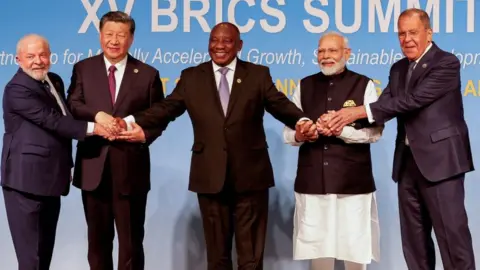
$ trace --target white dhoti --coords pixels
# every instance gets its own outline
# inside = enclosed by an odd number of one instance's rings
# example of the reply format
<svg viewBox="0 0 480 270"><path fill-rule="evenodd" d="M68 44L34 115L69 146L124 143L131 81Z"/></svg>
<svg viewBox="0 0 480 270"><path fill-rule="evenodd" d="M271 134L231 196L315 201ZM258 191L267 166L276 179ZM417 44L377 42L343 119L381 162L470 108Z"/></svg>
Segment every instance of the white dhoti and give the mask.
<svg viewBox="0 0 480 270"><path fill-rule="evenodd" d="M294 233L293 238L293 260L301 260L323 258L333 258L363 264L369 264L372 260L379 261L380 257L380 233L376 198L374 193L354 195L341 195L335 194L315 195L295 193Z"/></svg>

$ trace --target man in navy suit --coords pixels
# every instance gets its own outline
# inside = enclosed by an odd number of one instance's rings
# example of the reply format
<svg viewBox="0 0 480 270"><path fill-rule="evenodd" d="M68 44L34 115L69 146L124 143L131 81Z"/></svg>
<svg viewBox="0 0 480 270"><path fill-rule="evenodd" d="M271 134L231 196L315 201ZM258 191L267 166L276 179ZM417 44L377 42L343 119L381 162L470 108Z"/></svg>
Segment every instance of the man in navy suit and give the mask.
<svg viewBox="0 0 480 270"><path fill-rule="evenodd" d="M354 108L344 109L334 114L329 125L332 129L337 129L357 119L368 118L371 123L382 124L396 117L398 129L392 176L398 187L402 243L408 269L435 269L435 251L431 234L433 226L439 247L443 264L445 270L474 270L475 264L471 236L464 204L464 177L466 173L474 170L467 126L465 122L461 91L459 60L452 54L442 50L433 42L429 16L423 10L409 9L401 13L398 22L398 33L401 49L406 57L393 65L390 71L389 83L377 102Z"/></svg>
<svg viewBox="0 0 480 270"><path fill-rule="evenodd" d="M60 210L60 195L67 195L69 190L71 170L73 166L72 153L72 139L83 140L89 134L109 136L102 126L75 120L67 110L62 79L58 75L48 72L50 65L50 51L48 43L44 38L37 35L27 35L19 41L17 47L17 58L20 68L4 89L3 106L5 132L3 138L3 144L1 164L1 180L7 216L20 270L49 270L55 239L56 227Z"/></svg>

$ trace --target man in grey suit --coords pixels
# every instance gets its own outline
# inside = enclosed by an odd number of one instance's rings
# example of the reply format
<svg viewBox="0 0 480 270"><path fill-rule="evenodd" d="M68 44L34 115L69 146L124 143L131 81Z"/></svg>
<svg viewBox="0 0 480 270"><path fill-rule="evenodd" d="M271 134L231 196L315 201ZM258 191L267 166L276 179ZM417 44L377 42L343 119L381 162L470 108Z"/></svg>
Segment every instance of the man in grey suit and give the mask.
<svg viewBox="0 0 480 270"><path fill-rule="evenodd" d="M327 124L331 129L336 130L357 119L368 118L371 123L382 124L393 118L397 118L398 129L392 176L398 187L402 242L404 255L409 269L435 269L435 252L431 232L434 228L445 270L475 270L475 263L471 236L464 204L464 178L466 173L474 170L467 126L465 122L461 91L459 60L452 54L441 50L432 40L432 31L428 14L420 9L409 9L401 13L398 22L398 33L401 49L406 57L397 62L391 67L388 84L377 102L353 108L342 109L336 113Z"/></svg>
<svg viewBox="0 0 480 270"><path fill-rule="evenodd" d="M66 108L63 82L59 76L49 71L50 63L50 51L48 43L44 38L37 35L28 35L20 40L17 47L17 58L20 68L6 86L3 98L3 113L5 129L1 163L1 183L8 222L17 258L19 270L49 270L55 239L56 228L60 210L60 195L67 195L69 190L71 169L73 165L72 154L72 139L83 140L87 135L87 127L90 135L97 134L109 135L100 125L75 120Z"/></svg>

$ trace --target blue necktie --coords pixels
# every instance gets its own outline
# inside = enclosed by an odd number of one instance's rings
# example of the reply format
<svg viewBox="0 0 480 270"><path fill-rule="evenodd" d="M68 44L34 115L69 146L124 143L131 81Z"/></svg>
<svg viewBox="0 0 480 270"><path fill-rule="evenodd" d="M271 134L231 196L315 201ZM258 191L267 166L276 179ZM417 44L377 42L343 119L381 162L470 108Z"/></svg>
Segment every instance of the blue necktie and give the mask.
<svg viewBox="0 0 480 270"><path fill-rule="evenodd" d="M408 90L409 82L413 72L414 68L416 64L416 62L415 61L411 61L409 64L409 65L406 78L406 82L405 89Z"/></svg>
<svg viewBox="0 0 480 270"><path fill-rule="evenodd" d="M225 116L227 112L227 111L230 93L229 89L229 85L227 80L226 75L229 70L229 68L227 67L223 67L218 70L221 74L221 76L218 90L219 92L220 99Z"/></svg>

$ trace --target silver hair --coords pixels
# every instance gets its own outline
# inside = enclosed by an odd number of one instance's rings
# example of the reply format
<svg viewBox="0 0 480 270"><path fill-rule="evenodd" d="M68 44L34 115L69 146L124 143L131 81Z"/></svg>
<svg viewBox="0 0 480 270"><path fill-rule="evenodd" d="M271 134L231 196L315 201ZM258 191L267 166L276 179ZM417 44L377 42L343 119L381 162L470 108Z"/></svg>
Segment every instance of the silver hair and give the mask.
<svg viewBox="0 0 480 270"><path fill-rule="evenodd" d="M50 46L48 40L42 36L37 34L28 34L24 36L17 42L16 51L17 55L20 54L21 51L25 41L29 39L34 38L41 40L46 46L49 51L50 51Z"/></svg>
<svg viewBox="0 0 480 270"><path fill-rule="evenodd" d="M323 38L330 36L334 36L339 37L343 39L343 44L344 48L349 48L349 42L348 38L344 36L340 33L335 31L330 31L322 35L320 39L319 40L319 44Z"/></svg>

